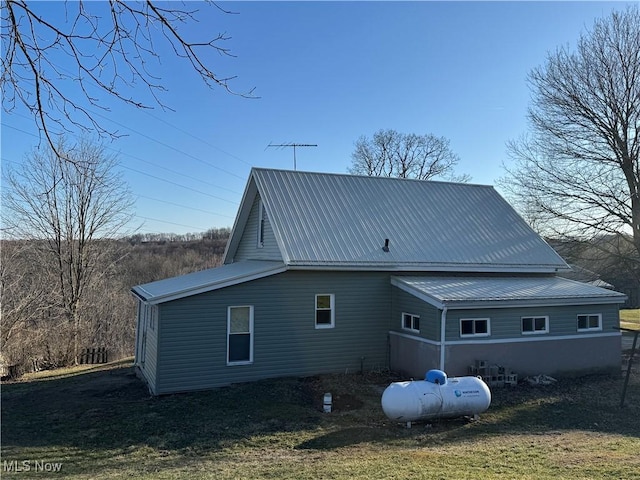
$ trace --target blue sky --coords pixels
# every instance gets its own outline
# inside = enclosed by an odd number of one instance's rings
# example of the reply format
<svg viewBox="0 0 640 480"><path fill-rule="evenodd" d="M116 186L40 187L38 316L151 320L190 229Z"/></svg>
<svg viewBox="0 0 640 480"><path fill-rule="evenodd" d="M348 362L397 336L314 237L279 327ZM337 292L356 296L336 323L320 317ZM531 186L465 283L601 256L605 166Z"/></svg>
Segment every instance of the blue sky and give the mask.
<svg viewBox="0 0 640 480"><path fill-rule="evenodd" d="M235 57L213 56L212 61L222 76L237 76L230 84L237 92L247 92L254 88L255 100L231 95L219 88L209 89L166 49L158 49L162 64L156 67L167 90L159 98L174 110L137 110L103 97L100 102L111 110L98 117L105 127L127 135L106 145L119 155L123 174L136 197L136 222L142 232L193 232L232 225L251 166L293 169L293 149L266 148L271 143L310 143L319 147L296 149L298 170L345 173L350 166L354 142L362 135L371 136L377 129L390 128L406 133L430 133L448 138L461 160L455 172L470 174L473 183L492 184L504 173L500 165L507 161L505 143L527 131L526 112L530 94L525 79L531 69L544 63L547 53L563 45L575 45L580 33L593 24L593 20L625 6L619 2L235 2L220 4L236 13L226 14L200 3L188 3L187 7L197 9L199 22L189 34L211 36L222 32L232 37L224 44ZM2 115L2 170L20 161L38 142L38 131L26 112L18 108ZM38 7L46 15L60 15L65 11L63 2L41 2ZM134 94L149 99L141 89Z"/></svg>

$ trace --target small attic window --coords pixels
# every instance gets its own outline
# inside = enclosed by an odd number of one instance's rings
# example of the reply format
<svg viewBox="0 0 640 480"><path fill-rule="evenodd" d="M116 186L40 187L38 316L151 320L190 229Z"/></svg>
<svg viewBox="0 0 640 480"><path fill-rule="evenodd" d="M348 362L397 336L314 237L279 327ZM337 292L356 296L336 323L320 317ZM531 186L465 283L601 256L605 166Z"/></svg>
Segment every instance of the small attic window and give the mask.
<svg viewBox="0 0 640 480"><path fill-rule="evenodd" d="M264 244L265 217L264 206L263 208L263 203L260 199L258 202L258 217L257 240L257 248L263 248Z"/></svg>

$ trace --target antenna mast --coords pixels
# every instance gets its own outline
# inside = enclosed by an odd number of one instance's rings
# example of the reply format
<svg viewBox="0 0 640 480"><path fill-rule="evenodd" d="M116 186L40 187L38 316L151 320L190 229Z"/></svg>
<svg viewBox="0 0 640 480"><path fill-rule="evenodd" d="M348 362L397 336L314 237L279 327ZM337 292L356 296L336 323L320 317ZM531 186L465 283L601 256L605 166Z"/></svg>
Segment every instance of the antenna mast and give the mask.
<svg viewBox="0 0 640 480"><path fill-rule="evenodd" d="M290 142L291 143L281 144L270 144L266 147L277 147L282 148L289 147L293 147L294 172L296 169L297 171L296 151L296 147L316 147L319 145L315 144L305 144Z"/></svg>

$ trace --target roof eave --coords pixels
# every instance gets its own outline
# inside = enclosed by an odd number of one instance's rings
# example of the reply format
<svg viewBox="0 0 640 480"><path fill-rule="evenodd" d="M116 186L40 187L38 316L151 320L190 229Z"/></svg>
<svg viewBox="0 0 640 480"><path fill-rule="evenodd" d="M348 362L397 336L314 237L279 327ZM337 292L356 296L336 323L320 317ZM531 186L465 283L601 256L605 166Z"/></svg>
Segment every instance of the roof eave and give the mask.
<svg viewBox="0 0 640 480"><path fill-rule="evenodd" d="M196 287L182 289L160 295L154 296L149 292L140 286L132 288L131 291L134 295L143 301L153 305L164 303L175 300L232 286L284 272L288 269L283 263L272 268L249 274L238 275L213 282L203 284Z"/></svg>
<svg viewBox="0 0 640 480"><path fill-rule="evenodd" d="M534 307L567 306L590 305L623 304L626 300L626 296L605 296L601 297L567 297L547 298L525 299L483 299L459 301L455 300L444 300L440 299L441 303L450 310L457 310L485 308L511 308Z"/></svg>
<svg viewBox="0 0 640 480"><path fill-rule="evenodd" d="M311 261L291 261L287 263L291 270L329 270L352 271L379 271L402 272L436 272L459 273L495 273L554 274L567 269L561 265L507 265L485 264L443 264L423 262L413 263L363 262L358 263Z"/></svg>

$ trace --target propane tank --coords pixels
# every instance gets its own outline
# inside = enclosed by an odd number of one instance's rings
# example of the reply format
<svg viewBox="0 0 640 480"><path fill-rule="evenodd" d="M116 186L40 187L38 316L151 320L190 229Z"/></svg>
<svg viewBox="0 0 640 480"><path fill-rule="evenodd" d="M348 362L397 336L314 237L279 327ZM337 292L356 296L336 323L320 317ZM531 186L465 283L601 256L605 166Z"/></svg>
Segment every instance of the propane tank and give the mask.
<svg viewBox="0 0 640 480"><path fill-rule="evenodd" d="M447 378L446 374L439 370L429 370L424 381L408 381L391 383L383 393L381 401L383 411L389 419L400 422L408 422L438 418L446 418L477 415L487 410L491 401L491 394L489 388L480 378L471 376Z"/></svg>

